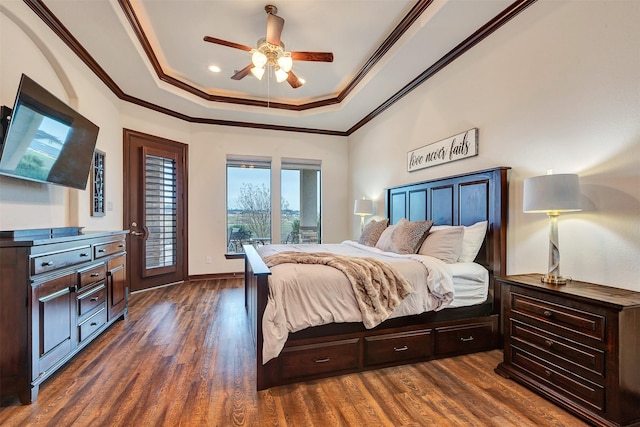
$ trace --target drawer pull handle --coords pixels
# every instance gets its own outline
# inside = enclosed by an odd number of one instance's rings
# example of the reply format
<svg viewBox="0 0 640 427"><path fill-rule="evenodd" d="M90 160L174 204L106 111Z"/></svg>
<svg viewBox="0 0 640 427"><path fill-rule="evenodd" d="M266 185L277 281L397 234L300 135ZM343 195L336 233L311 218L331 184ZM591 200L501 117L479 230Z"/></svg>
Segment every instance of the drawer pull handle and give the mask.
<svg viewBox="0 0 640 427"><path fill-rule="evenodd" d="M120 248L124 248L124 244L119 244L118 247Z"/></svg>
<svg viewBox="0 0 640 427"><path fill-rule="evenodd" d="M394 347L394 351L396 352L400 352L408 350L408 346L405 345L401 347Z"/></svg>
<svg viewBox="0 0 640 427"><path fill-rule="evenodd" d="M326 357L327 358L319 359L315 359L314 362L317 363L325 363L330 361L330 358Z"/></svg>
<svg viewBox="0 0 640 427"><path fill-rule="evenodd" d="M90 298L91 303L92 302L96 302L98 301L98 297L92 297L94 298Z"/></svg>
<svg viewBox="0 0 640 427"><path fill-rule="evenodd" d="M99 324L96 322L92 322L91 321L90 326L96 326Z"/></svg>
<svg viewBox="0 0 640 427"><path fill-rule="evenodd" d="M80 255L78 256L83 257L87 257L90 255L87 253L80 253Z"/></svg>
<svg viewBox="0 0 640 427"><path fill-rule="evenodd" d="M547 310L546 309L543 313L544 316L548 318L549 318L553 317L553 313L551 311Z"/></svg>
<svg viewBox="0 0 640 427"><path fill-rule="evenodd" d="M101 275L98 273L92 273L91 272L90 277L98 277Z"/></svg>
<svg viewBox="0 0 640 427"><path fill-rule="evenodd" d="M474 337L473 336L469 336L468 338L463 337L462 336L460 340L464 342L474 341Z"/></svg>
<svg viewBox="0 0 640 427"><path fill-rule="evenodd" d="M104 249L98 249L98 253L103 253L107 250Z"/></svg>
<svg viewBox="0 0 640 427"><path fill-rule="evenodd" d="M544 371L546 372L544 372L546 376L550 378L552 374L551 375L551 371L547 370Z"/></svg>
<svg viewBox="0 0 640 427"><path fill-rule="evenodd" d="M551 348L554 343L552 340L545 340L545 345L550 348Z"/></svg>
<svg viewBox="0 0 640 427"><path fill-rule="evenodd" d="M47 262L42 262L42 264L41 264L43 267L52 266L54 265L54 262L53 261L49 261Z"/></svg>

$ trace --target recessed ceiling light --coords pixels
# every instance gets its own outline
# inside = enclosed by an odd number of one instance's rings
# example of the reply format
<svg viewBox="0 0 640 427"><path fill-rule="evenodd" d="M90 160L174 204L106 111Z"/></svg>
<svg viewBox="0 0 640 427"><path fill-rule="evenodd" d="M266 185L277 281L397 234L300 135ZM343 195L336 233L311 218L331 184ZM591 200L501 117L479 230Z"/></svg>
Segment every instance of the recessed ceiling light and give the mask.
<svg viewBox="0 0 640 427"><path fill-rule="evenodd" d="M221 72L221 68L215 65L210 65L208 68L208 70L212 72L217 73Z"/></svg>

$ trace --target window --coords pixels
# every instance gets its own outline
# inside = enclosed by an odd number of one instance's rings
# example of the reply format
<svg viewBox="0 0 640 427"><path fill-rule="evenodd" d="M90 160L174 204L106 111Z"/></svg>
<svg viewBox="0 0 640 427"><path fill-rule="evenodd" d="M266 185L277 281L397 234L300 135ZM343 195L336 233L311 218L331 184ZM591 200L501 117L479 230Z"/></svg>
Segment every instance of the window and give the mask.
<svg viewBox="0 0 640 427"><path fill-rule="evenodd" d="M145 193L144 210L145 224L148 230L148 237L144 240L145 248L145 256L144 263L145 275L161 274L176 270L176 249L177 241L176 232L177 228L176 215L177 210L176 171L176 163L174 159L160 157L152 154L148 149L145 153L145 168L144 185ZM149 272L153 269L154 273Z"/></svg>
<svg viewBox="0 0 640 427"><path fill-rule="evenodd" d="M227 160L227 253L243 253L243 244L267 244L271 242L271 159L259 158L229 158Z"/></svg>
<svg viewBox="0 0 640 427"><path fill-rule="evenodd" d="M282 159L281 171L281 243L320 243L321 230L320 205L320 189L321 177L320 162L294 159Z"/></svg>

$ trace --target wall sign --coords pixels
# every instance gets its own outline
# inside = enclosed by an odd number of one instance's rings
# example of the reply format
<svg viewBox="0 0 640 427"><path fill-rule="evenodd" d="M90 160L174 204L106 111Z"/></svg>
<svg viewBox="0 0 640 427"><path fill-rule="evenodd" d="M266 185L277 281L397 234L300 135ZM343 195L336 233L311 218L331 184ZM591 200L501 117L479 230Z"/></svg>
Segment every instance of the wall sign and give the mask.
<svg viewBox="0 0 640 427"><path fill-rule="evenodd" d="M467 131L408 152L407 159L407 163L408 171L410 172L474 156L478 155L478 128L474 128Z"/></svg>

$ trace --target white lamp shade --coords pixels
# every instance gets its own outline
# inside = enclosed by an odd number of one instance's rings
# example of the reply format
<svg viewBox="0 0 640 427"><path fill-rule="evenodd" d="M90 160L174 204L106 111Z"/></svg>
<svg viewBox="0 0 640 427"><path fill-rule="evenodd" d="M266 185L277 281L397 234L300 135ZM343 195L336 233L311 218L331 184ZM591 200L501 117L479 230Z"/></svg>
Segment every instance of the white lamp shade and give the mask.
<svg viewBox="0 0 640 427"><path fill-rule="evenodd" d="M266 69L259 67L254 67L250 69L251 73L259 80L261 80L264 74L265 70Z"/></svg>
<svg viewBox="0 0 640 427"><path fill-rule="evenodd" d="M281 69L288 73L292 68L292 64L293 64L291 55L289 52L285 52L277 61Z"/></svg>
<svg viewBox="0 0 640 427"><path fill-rule="evenodd" d="M264 67L268 60L266 56L261 52L257 50L254 50L252 54L252 62L254 66L260 68Z"/></svg>
<svg viewBox="0 0 640 427"><path fill-rule="evenodd" d="M279 83L283 82L283 81L287 80L288 76L288 74L281 68L277 68L275 72L276 80Z"/></svg>
<svg viewBox="0 0 640 427"><path fill-rule="evenodd" d="M359 199L355 200L354 210L354 214L357 215L371 215L373 212L373 204L372 200L362 199Z"/></svg>
<svg viewBox="0 0 640 427"><path fill-rule="evenodd" d="M523 212L560 212L577 211L581 210L580 199L580 187L578 174L552 174L528 178L524 180L523 193Z"/></svg>

